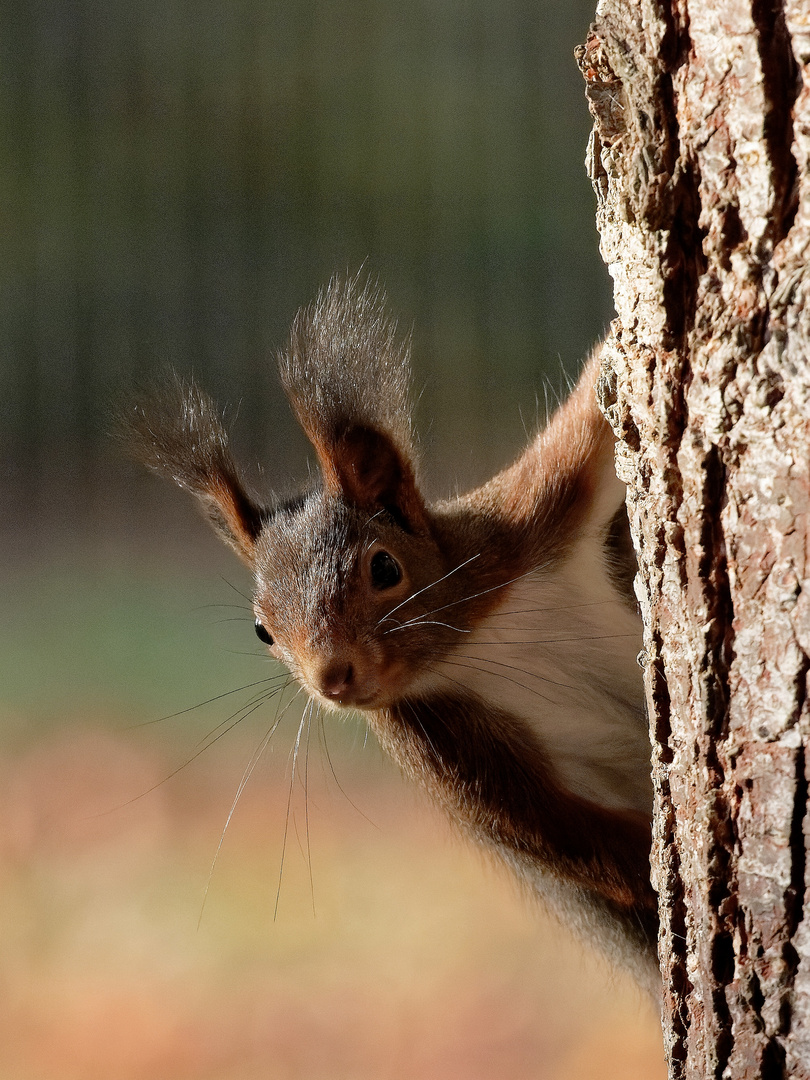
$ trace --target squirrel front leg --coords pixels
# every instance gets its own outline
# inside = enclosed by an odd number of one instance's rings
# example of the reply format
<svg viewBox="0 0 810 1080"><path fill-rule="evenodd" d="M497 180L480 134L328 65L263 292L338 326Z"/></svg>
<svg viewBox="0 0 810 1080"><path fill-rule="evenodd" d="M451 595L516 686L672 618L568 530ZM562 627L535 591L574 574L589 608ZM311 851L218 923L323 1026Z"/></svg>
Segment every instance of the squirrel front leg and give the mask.
<svg viewBox="0 0 810 1080"><path fill-rule="evenodd" d="M624 518L625 487L616 476L614 464L615 438L597 403L595 386L600 372L600 357L598 348L587 361L572 392L515 462L478 489L464 496L457 502L471 512L502 523L505 531L512 534L516 541L515 566L527 569L547 559L560 557L582 533L608 530L614 517Z"/></svg>

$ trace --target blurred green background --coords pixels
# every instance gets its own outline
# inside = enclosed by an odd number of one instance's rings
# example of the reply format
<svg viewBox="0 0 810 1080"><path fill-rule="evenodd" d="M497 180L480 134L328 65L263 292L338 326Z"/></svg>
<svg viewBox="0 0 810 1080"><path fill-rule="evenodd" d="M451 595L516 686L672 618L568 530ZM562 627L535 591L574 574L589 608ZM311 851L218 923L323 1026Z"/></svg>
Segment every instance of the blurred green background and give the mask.
<svg viewBox="0 0 810 1080"><path fill-rule="evenodd" d="M586 37L590 0L563 5L512 0L264 0L6 1L0 38L0 597L0 1080L339 1080L633 1077L663 1076L655 1018L630 987L580 952L401 783L359 724L331 722L304 733L295 777L289 759L302 713L293 706L254 769L232 817L233 800L277 712L276 701L250 712L257 681L272 675L251 630L248 575L216 543L181 496L129 466L108 437L108 409L122 388L170 365L191 372L230 408L236 443L261 484L286 490L307 474L307 450L276 387L273 359L294 313L334 273L365 268L382 281L404 329L413 328L418 415L430 489L438 494L482 480L511 457L611 317L608 282L597 252L593 199L582 163L590 124L572 49Z"/></svg>

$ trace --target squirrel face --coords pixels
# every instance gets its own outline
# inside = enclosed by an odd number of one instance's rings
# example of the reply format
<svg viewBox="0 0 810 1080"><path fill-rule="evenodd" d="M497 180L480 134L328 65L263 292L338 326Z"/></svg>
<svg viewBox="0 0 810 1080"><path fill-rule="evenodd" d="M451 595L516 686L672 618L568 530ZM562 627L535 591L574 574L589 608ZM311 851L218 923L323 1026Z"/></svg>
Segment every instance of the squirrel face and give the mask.
<svg viewBox="0 0 810 1080"><path fill-rule="evenodd" d="M373 710L391 706L424 685L431 655L452 643L463 629L429 616L450 601L440 583L447 570L439 548L430 535L409 534L385 508L372 513L346 504L345 500L318 492L290 506L278 509L262 530L255 545L255 608L257 632L275 657L286 664L308 693L324 706Z"/></svg>

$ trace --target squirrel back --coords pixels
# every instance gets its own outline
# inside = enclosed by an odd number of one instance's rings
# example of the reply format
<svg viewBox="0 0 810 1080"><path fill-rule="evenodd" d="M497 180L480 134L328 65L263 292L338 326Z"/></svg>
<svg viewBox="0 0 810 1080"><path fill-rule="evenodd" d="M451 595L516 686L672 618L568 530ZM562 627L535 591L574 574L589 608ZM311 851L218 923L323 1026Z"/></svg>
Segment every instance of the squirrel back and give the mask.
<svg viewBox="0 0 810 1080"><path fill-rule="evenodd" d="M480 843L492 850L572 925L653 989L656 984L656 900L649 879L651 797L648 742L638 665L640 626L628 584L631 568L623 489L613 470L613 437L594 400L599 358L591 358L572 394L514 463L473 492L429 505L420 490L409 403L408 351L376 290L336 280L293 322L290 344L279 360L282 384L319 460L322 484L290 501L265 505L248 491L228 450L226 434L215 406L197 387L179 380L129 408L125 434L135 456L192 492L220 534L254 570L256 633L317 704L327 710L360 709L388 752Z"/></svg>

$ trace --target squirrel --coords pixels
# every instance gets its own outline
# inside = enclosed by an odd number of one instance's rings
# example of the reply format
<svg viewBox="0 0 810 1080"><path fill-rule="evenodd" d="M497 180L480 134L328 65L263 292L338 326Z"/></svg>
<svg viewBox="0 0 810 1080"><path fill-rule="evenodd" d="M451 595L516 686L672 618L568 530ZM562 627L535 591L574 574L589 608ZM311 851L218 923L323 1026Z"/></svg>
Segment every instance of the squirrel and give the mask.
<svg viewBox="0 0 810 1080"><path fill-rule="evenodd" d="M194 495L215 529L254 573L255 633L319 707L360 711L390 756L434 797L456 824L503 860L562 920L657 993L657 900L650 883L651 810L650 749L638 666L642 630L631 588L635 568L622 486L614 471L614 437L596 402L599 353L588 360L572 393L514 463L470 493L428 504L420 489L409 402L409 344L400 338L377 287L334 279L311 306L298 312L278 367L284 389L318 459L321 483L289 500L264 503L249 490L232 456L220 412L203 390L179 377L129 404L121 421L132 456Z"/></svg>

